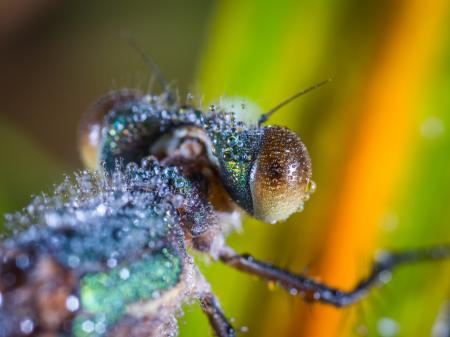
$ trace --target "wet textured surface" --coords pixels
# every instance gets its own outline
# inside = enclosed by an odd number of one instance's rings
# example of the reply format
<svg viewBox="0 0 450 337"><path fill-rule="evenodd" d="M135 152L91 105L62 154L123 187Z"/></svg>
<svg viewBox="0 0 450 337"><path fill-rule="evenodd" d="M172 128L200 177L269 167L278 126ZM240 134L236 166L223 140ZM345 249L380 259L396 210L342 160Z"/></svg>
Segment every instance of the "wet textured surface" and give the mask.
<svg viewBox="0 0 450 337"><path fill-rule="evenodd" d="M169 238L178 236L178 240L182 239L176 210L186 197L175 185L188 184L175 168L162 167L157 164L146 170L139 168L131 163L124 172L117 170L110 174L81 172L76 179L78 184L73 185L68 177L65 183L57 187L54 196L39 195L27 208L25 212L7 216L6 228L16 236L4 241L4 248L24 247L31 244L37 253L48 253L55 256L64 266L88 271L96 268L99 263L106 263L110 258L119 264L123 259L138 255L145 249L158 249L166 244ZM23 232L19 228L26 228Z"/></svg>
<svg viewBox="0 0 450 337"><path fill-rule="evenodd" d="M23 212L7 216L6 227L11 235L4 239L0 252L3 258L0 268L0 288L4 305L0 306L0 317L16 317L1 323L5 331L19 331L21 324L26 331L46 331L38 315L30 311L38 294L29 297L29 308L21 315L16 299L42 278L52 283L51 279L64 281L60 288L63 307L55 311L78 313L74 325L74 336L101 336L123 315L127 305L136 301L154 299L178 283L185 259L183 235L180 219L176 209L183 206L188 197L189 183L175 168L162 166L155 161L147 160L143 169L132 163L125 168L117 168L110 174L100 172L94 173L80 172L73 183L68 177L64 183L57 187L53 196L40 195ZM71 280L80 278L79 289L59 276L57 269ZM65 325L56 328L68 331L67 322L60 322ZM37 275L47 269L49 274Z"/></svg>
<svg viewBox="0 0 450 337"><path fill-rule="evenodd" d="M218 165L225 186L235 201L251 214L253 207L250 193L249 178L251 167L257 156L259 149L263 130L255 125L248 125L235 119L234 113L229 111L226 112L214 106L210 108L210 112L204 113L192 107L167 102L162 96L145 96L132 98L125 102L115 103L105 116L102 124L99 160L105 162L106 168L110 169L119 158L126 162L138 162L145 156L149 154L151 144L163 134L176 127L185 126L193 126L202 129L211 142L212 146L211 151ZM116 96L110 95L110 100L118 100Z"/></svg>
<svg viewBox="0 0 450 337"><path fill-rule="evenodd" d="M212 106L208 114L191 107L169 102L164 96L142 95L133 91L124 90L106 95L92 108L81 129L81 153L86 164L99 170L92 173L83 171L56 187L53 195L39 195L24 211L6 216L5 233L0 251L3 258L0 264L0 299L6 304L0 306L1 326L5 328L2 337L19 330L23 336L34 334L72 335L78 337L128 336L140 318L145 337L150 333L170 335L176 330L174 313L185 299L198 295L199 289L210 289L192 275L194 268L185 248L185 244L216 257L225 240L218 214L209 200L210 184L221 184L236 203L250 214L265 220L263 213L277 213L281 194L294 190L283 203L297 205L287 213L297 212L311 191L309 157L303 144L295 134L287 129L246 124L235 119L235 114ZM131 333L134 337L143 335L143 331ZM264 191L255 193L255 185Z"/></svg>
<svg viewBox="0 0 450 337"><path fill-rule="evenodd" d="M171 252L166 247L160 251L146 254L137 261L126 266L115 267L110 272L87 275L81 280L80 291L80 296L84 314L78 316L75 320L73 328L73 335L77 337L92 336L101 336L108 326L112 325L125 314L127 305L142 300L150 300L159 298L162 292L178 284L182 267L180 258L176 252Z"/></svg>
<svg viewBox="0 0 450 337"><path fill-rule="evenodd" d="M260 152L255 164L254 171L251 178L251 189L255 216L263 221L272 223L277 221L284 220L292 214L303 209L304 203L314 191L314 186L311 180L312 169L309 155L305 146L301 141L297 134L286 128L278 126L267 126L265 130Z"/></svg>

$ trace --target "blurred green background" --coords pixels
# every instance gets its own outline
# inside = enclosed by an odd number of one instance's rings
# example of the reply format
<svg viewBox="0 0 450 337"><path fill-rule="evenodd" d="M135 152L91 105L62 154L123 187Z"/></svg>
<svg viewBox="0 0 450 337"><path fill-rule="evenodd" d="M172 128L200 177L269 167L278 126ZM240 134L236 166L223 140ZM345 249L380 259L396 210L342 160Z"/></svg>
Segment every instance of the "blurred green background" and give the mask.
<svg viewBox="0 0 450 337"><path fill-rule="evenodd" d="M181 94L192 91L207 103L225 94L244 96L267 110L291 94L323 79L333 78L332 84L305 96L277 113L270 122L288 126L300 134L310 151L318 189L303 211L285 223L273 226L247 219L244 233L231 235L229 244L236 249L310 275L337 286L348 288L366 273L373 254L381 247L400 248L450 242L450 3L446 1L395 0L365 1L350 0L208 1L114 1L0 0L0 188L0 213L21 209L36 194L61 181L63 173L69 173L81 167L77 152L76 131L80 116L96 98L110 90L125 87L147 88L150 76L147 68L121 35L129 33L148 51ZM387 287L374 291L368 299L350 308L340 310L317 304L309 304L245 275L217 264L200 262L228 316L234 318L234 326L249 331L242 336L426 336L441 337L436 319L450 295L450 264L444 263L416 266L399 270ZM198 307L193 305L180 320L181 336L210 336L210 330Z"/></svg>

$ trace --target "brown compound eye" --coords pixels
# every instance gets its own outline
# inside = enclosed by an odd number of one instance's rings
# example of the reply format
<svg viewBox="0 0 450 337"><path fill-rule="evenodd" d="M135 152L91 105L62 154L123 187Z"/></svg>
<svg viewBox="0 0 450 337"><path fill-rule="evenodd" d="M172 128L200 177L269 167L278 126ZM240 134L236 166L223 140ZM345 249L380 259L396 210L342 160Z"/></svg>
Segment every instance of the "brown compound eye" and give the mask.
<svg viewBox="0 0 450 337"><path fill-rule="evenodd" d="M93 170L98 167L99 159L99 151L102 141L102 130L104 126L105 116L116 107L130 100L142 97L142 95L139 91L135 90L122 89L122 90L112 92L103 96L91 106L82 119L80 123L78 138L79 145L78 145L82 161L86 168Z"/></svg>
<svg viewBox="0 0 450 337"><path fill-rule="evenodd" d="M286 128L278 126L269 126L264 128L264 134L262 139L260 151L252 169L250 180L250 187L252 195L253 207L253 215L257 218L269 223L274 223L285 219L295 212L303 208L303 204L308 198L313 189L314 184L311 180L311 162L306 147L297 135L292 131Z"/></svg>

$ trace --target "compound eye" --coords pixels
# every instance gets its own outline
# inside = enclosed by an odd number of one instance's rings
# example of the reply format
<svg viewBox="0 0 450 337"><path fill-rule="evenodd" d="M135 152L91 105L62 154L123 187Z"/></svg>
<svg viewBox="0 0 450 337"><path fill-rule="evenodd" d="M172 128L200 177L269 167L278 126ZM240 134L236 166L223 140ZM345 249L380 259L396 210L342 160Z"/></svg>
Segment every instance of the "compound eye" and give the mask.
<svg viewBox="0 0 450 337"><path fill-rule="evenodd" d="M101 97L97 102L92 105L82 119L80 123L78 138L79 145L78 145L82 161L86 168L94 170L94 169L98 168L99 160L99 151L102 141L102 128L103 130L106 115L117 106L126 102L132 100L142 97L139 91L124 89L122 90L112 92Z"/></svg>
<svg viewBox="0 0 450 337"><path fill-rule="evenodd" d="M278 126L269 126L265 128L260 151L252 169L250 180L250 187L252 195L253 205L253 215L257 218L269 223L274 223L285 219L295 212L302 209L304 201L308 199L313 188L313 184L311 180L311 163L309 155L305 146L298 136L292 131L286 128Z"/></svg>

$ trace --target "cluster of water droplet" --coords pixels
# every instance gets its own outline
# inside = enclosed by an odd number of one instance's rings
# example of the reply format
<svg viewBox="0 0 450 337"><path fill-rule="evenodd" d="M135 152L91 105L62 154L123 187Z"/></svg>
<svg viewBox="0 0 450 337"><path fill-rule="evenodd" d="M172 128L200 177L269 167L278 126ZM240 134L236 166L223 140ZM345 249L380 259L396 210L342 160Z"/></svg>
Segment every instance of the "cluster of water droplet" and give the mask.
<svg viewBox="0 0 450 337"><path fill-rule="evenodd" d="M210 106L211 113L208 117L204 126L212 140L213 144L213 153L225 161L246 162L251 162L254 158L253 154L258 146L261 135L261 130L255 126L247 126L243 121L236 120L235 113L231 111L222 111L217 112L215 106Z"/></svg>
<svg viewBox="0 0 450 337"><path fill-rule="evenodd" d="M301 212L304 210L304 206L305 202L309 200L311 196L315 191L317 187L316 183L312 180L310 178L305 188L304 195L303 193L302 201L299 206L297 210L297 212Z"/></svg>
<svg viewBox="0 0 450 337"><path fill-rule="evenodd" d="M106 123L103 131L100 159L106 163L108 169L114 166L115 161L121 157L126 162L138 161L144 156L148 154L150 144L162 134L175 127L185 126L194 126L204 130L212 142L212 153L220 159L227 161L242 162L251 162L254 158L254 154L258 146L261 133L260 128L255 125L250 126L236 119L234 112L212 105L207 113L188 105L181 105L177 102L173 103L168 102L164 97L148 95L121 104L109 112L106 117Z"/></svg>
<svg viewBox="0 0 450 337"><path fill-rule="evenodd" d="M154 140L154 138L175 126L186 125L195 125L201 127L203 123L204 117L202 113L190 107L181 107L177 104L170 104L160 96L147 95L139 99L132 100L122 104L109 112L106 118L106 126L103 130L104 148L104 159L108 160L109 155L127 157L127 151L135 146L144 142L149 143ZM115 156L113 160L118 159Z"/></svg>
<svg viewBox="0 0 450 337"><path fill-rule="evenodd" d="M134 254L138 254L143 249L156 249L166 244L167 240L180 230L180 220L176 211L186 200L185 192L189 190L188 181L179 173L177 168L161 166L155 160L146 160L141 167L131 162L125 169L118 167L111 173L101 171L94 173L84 171L76 174L74 183L68 176L61 185L57 186L53 196L38 195L23 212L7 215L5 227L12 235L4 241L5 247L24 246L31 244L40 251L54 254L64 265L74 268L92 269L97 263L107 261L107 266L114 267L123 259Z"/></svg>
<svg viewBox="0 0 450 337"><path fill-rule="evenodd" d="M191 196L192 188L190 181L183 177L178 168L162 165L155 159L151 157L143 160L140 166L132 162L125 167L119 163L111 173L104 170L92 173L85 171L79 172L72 178L66 177L64 182L56 187L53 195L39 195L21 212L7 215L5 227L8 233L2 244L2 249L21 252L15 258L15 265L25 272L31 267L39 256L50 255L65 267L76 271L78 275L110 271L117 272L117 279L128 284L142 282L136 279L142 272L132 275L132 261L147 257L148 263L154 267L145 278L148 284L147 288L138 286L139 289L164 289L152 277L162 277L158 282L169 285L173 284L164 278L171 273L154 270L156 263L152 261L170 247L183 254L184 240L180 217L176 209L187 207L196 199ZM79 317L77 326L82 336L101 336L106 330L107 322L98 318L94 319ZM71 294L66 300L66 307L69 312L75 312L82 307L82 298ZM32 333L35 325L33 319L27 317L20 325L24 335ZM117 304L126 301L116 294ZM160 269L166 266L161 263Z"/></svg>

